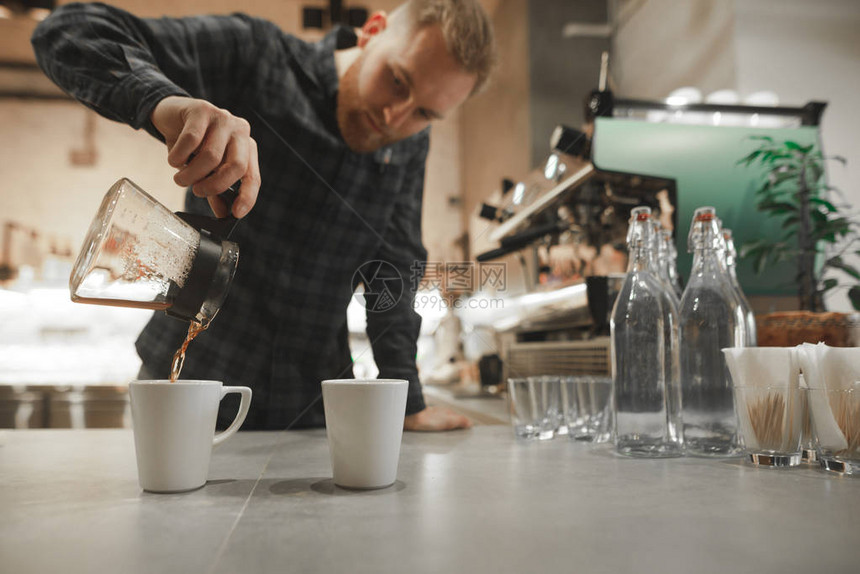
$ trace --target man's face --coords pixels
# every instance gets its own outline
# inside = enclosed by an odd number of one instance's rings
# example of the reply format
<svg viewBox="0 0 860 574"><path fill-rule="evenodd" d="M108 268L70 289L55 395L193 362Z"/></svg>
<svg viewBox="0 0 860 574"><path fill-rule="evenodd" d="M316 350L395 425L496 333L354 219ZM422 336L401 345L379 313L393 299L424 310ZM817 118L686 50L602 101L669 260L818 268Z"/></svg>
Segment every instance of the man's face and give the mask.
<svg viewBox="0 0 860 574"><path fill-rule="evenodd" d="M446 48L441 29L435 25L421 27L413 33L404 33L399 30L386 30L371 38L362 48L362 53L340 80L337 108L338 125L347 144L353 151L367 153L406 138L422 130L433 120L442 118L467 99L476 81L476 76L463 70Z"/></svg>

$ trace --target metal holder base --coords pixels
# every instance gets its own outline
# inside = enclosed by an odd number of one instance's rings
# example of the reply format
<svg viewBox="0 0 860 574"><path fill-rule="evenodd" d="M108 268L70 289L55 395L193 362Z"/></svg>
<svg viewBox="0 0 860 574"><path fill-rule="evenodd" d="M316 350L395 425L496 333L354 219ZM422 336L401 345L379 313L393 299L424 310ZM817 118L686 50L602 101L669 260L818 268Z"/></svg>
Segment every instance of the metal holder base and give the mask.
<svg viewBox="0 0 860 574"><path fill-rule="evenodd" d="M802 449L802 459L803 461L811 464L819 462L819 458L817 452L817 450L813 449Z"/></svg>
<svg viewBox="0 0 860 574"><path fill-rule="evenodd" d="M754 464L758 466L771 467L789 467L798 466L801 462L802 458L800 453L794 454L771 454L749 453L749 460Z"/></svg>
<svg viewBox="0 0 860 574"><path fill-rule="evenodd" d="M836 473L852 475L860 475L860 461L846 461L830 458L821 457L819 460L820 466L822 469Z"/></svg>

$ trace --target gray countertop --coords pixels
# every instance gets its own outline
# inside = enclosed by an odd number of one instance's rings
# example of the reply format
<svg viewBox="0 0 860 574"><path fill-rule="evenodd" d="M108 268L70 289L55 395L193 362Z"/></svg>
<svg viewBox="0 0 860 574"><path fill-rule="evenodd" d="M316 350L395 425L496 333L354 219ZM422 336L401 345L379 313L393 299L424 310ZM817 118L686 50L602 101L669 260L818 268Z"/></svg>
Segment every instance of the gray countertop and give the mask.
<svg viewBox="0 0 860 574"><path fill-rule="evenodd" d="M158 496L140 491L137 481L132 432L128 430L15 430L0 434L0 571L7 573L174 573L341 572L396 573L693 572L857 572L860 567L860 480L805 467L789 470L756 469L738 460L667 459L637 460L616 457L609 446L580 445L561 438L543 443L516 442L508 426L479 426L467 431L436 434L405 433L397 484L385 490L352 492L333 486L324 430L239 434L214 451L207 486L191 493Z"/></svg>
<svg viewBox="0 0 860 574"><path fill-rule="evenodd" d="M441 386L423 385L424 398L428 405L435 405L452 409L470 418L474 424L493 424L510 425L509 405L506 394L479 394L478 384L473 385L461 385Z"/></svg>

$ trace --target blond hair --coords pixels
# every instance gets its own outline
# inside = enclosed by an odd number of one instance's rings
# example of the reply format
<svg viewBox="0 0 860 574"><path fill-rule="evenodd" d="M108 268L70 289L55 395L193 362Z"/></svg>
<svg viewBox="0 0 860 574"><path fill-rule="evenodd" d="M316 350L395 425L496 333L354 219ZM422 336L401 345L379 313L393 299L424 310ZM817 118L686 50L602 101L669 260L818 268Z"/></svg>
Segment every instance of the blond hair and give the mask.
<svg viewBox="0 0 860 574"><path fill-rule="evenodd" d="M477 0L409 0L393 11L389 18L389 22L396 25L402 22L410 32L427 25L439 25L447 48L464 70L476 74L476 83L470 95L478 93L484 88L496 64L496 48L492 24L487 14Z"/></svg>

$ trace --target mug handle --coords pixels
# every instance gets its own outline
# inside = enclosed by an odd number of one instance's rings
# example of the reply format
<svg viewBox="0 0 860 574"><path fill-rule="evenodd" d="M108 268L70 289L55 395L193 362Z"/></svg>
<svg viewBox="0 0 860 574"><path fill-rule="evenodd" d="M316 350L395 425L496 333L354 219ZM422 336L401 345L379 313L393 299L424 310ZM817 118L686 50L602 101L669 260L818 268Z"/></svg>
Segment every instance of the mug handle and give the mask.
<svg viewBox="0 0 860 574"><path fill-rule="evenodd" d="M222 443L230 437L237 431L244 421L249 409L252 394L252 390L248 387L232 386L222 387L220 400L230 393L240 393L241 397L239 409L237 416L227 429L215 435L213 441L213 447Z"/></svg>

